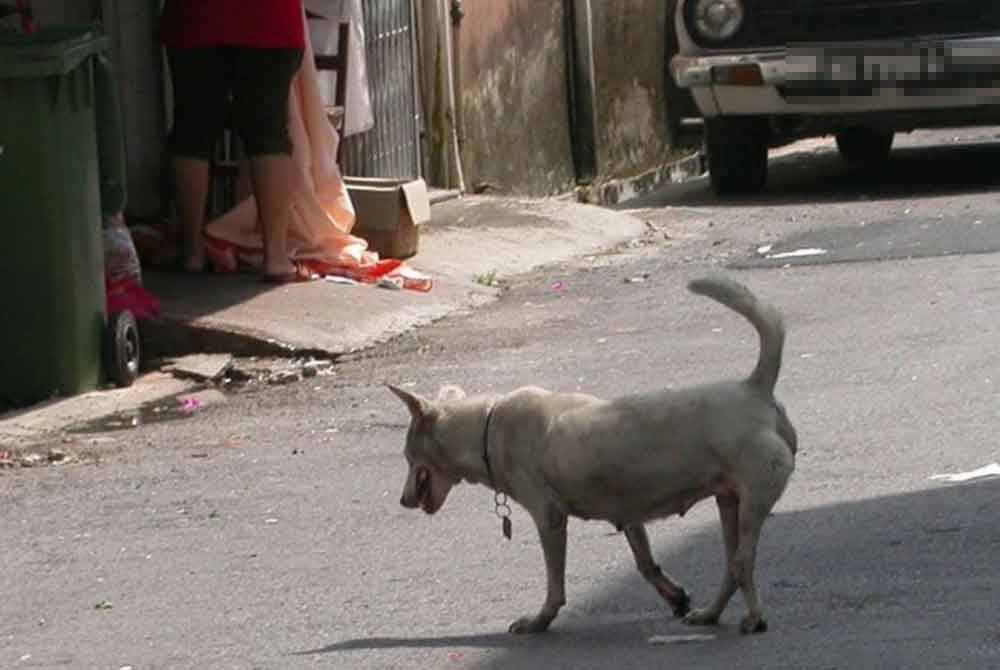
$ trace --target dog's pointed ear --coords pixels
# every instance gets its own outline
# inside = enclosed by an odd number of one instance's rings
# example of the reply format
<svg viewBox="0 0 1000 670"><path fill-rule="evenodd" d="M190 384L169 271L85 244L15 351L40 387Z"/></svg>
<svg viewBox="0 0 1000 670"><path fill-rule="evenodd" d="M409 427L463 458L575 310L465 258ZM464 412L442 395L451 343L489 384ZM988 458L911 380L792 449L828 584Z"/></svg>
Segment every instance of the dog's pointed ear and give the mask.
<svg viewBox="0 0 1000 670"><path fill-rule="evenodd" d="M414 419L422 419L428 416L432 407L428 401L416 394L411 393L390 384L386 387L405 403L411 414Z"/></svg>
<svg viewBox="0 0 1000 670"><path fill-rule="evenodd" d="M456 385L450 384L441 387L438 393L437 398L438 401L452 401L461 400L467 397L467 395L463 389Z"/></svg>

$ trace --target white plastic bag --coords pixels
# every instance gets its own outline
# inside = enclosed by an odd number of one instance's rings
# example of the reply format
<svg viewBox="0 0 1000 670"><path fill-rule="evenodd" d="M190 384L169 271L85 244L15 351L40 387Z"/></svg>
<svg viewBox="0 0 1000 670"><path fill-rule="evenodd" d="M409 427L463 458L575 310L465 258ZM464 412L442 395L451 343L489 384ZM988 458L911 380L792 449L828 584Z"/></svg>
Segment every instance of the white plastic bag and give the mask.
<svg viewBox="0 0 1000 670"><path fill-rule="evenodd" d="M335 53L339 50L338 37L338 23L350 21L351 27L346 98L346 125L343 135L348 136L367 131L374 127L374 122L367 71L363 12L361 0L305 0L305 8L321 16L326 20L309 21L310 40L315 54ZM318 77L325 104L333 105L336 76L334 72L319 72Z"/></svg>
<svg viewBox="0 0 1000 670"><path fill-rule="evenodd" d="M105 218L103 224L103 237L106 274L112 282L129 279L141 285L141 265L135 245L122 213L118 213L110 217Z"/></svg>

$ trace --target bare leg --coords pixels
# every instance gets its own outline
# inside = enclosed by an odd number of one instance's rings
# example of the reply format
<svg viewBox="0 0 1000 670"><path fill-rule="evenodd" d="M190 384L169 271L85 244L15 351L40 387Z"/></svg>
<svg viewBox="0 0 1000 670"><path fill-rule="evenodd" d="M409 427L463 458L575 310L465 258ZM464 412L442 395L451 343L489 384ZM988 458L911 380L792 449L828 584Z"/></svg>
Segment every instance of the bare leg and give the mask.
<svg viewBox="0 0 1000 670"><path fill-rule="evenodd" d="M239 202L253 196L253 192L250 163L249 159L245 159L240 161L235 182L234 191L234 201Z"/></svg>
<svg viewBox="0 0 1000 670"><path fill-rule="evenodd" d="M183 268L192 272L199 272L205 267L205 246L204 237L205 213L210 183L210 168L208 160L178 157L173 159L173 166L176 200L181 226Z"/></svg>
<svg viewBox="0 0 1000 670"><path fill-rule="evenodd" d="M295 266L288 258L287 239L293 183L293 173L294 165L290 156L279 154L255 157L251 159L251 174L259 211L263 243L263 273L268 276L280 276L294 274Z"/></svg>
<svg viewBox="0 0 1000 670"><path fill-rule="evenodd" d="M684 616L688 612L690 605L690 598L683 588L662 572L652 557L648 535L643 525L639 524L625 527L624 531L634 556L638 570L642 575L672 607L675 616Z"/></svg>
<svg viewBox="0 0 1000 670"><path fill-rule="evenodd" d="M510 626L509 631L516 634L539 633L547 630L551 622L565 603L565 575L567 528L567 520L565 516L552 514L547 521L535 518L543 550L547 575L547 594L545 602L539 613L535 617L528 616L520 618Z"/></svg>
<svg viewBox="0 0 1000 670"><path fill-rule="evenodd" d="M709 607L692 611L683 621L690 625L714 625L718 623L721 614L737 589L737 584L732 567L735 554L737 549L739 528L738 523L738 511L739 499L734 496L718 496L716 497L725 549L725 563L723 580L715 600Z"/></svg>

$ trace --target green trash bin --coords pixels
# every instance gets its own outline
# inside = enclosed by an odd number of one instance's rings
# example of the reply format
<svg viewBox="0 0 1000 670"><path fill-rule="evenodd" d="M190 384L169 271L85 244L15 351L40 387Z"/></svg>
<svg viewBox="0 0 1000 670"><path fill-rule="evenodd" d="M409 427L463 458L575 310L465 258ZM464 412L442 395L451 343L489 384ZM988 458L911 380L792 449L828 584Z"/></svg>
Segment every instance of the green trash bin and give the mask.
<svg viewBox="0 0 1000 670"><path fill-rule="evenodd" d="M108 38L95 26L49 27L30 35L0 33L0 259L0 319L0 404L21 406L56 396L68 396L97 388L101 380L101 352L106 317L94 79L94 56L108 49Z"/></svg>

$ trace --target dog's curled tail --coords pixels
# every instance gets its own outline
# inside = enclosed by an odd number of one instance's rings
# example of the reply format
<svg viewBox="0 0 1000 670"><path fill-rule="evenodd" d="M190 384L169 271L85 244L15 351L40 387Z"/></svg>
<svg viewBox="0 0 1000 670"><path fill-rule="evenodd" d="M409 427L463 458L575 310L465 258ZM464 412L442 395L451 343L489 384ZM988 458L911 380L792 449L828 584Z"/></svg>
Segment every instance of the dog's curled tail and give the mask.
<svg viewBox="0 0 1000 670"><path fill-rule="evenodd" d="M759 335L760 347L758 361L748 380L751 384L772 392L777 381L781 365L785 331L781 316L777 309L770 305L762 302L745 286L733 280L722 277L708 277L691 281L688 285L689 290L697 294L712 298L745 317L754 327Z"/></svg>

